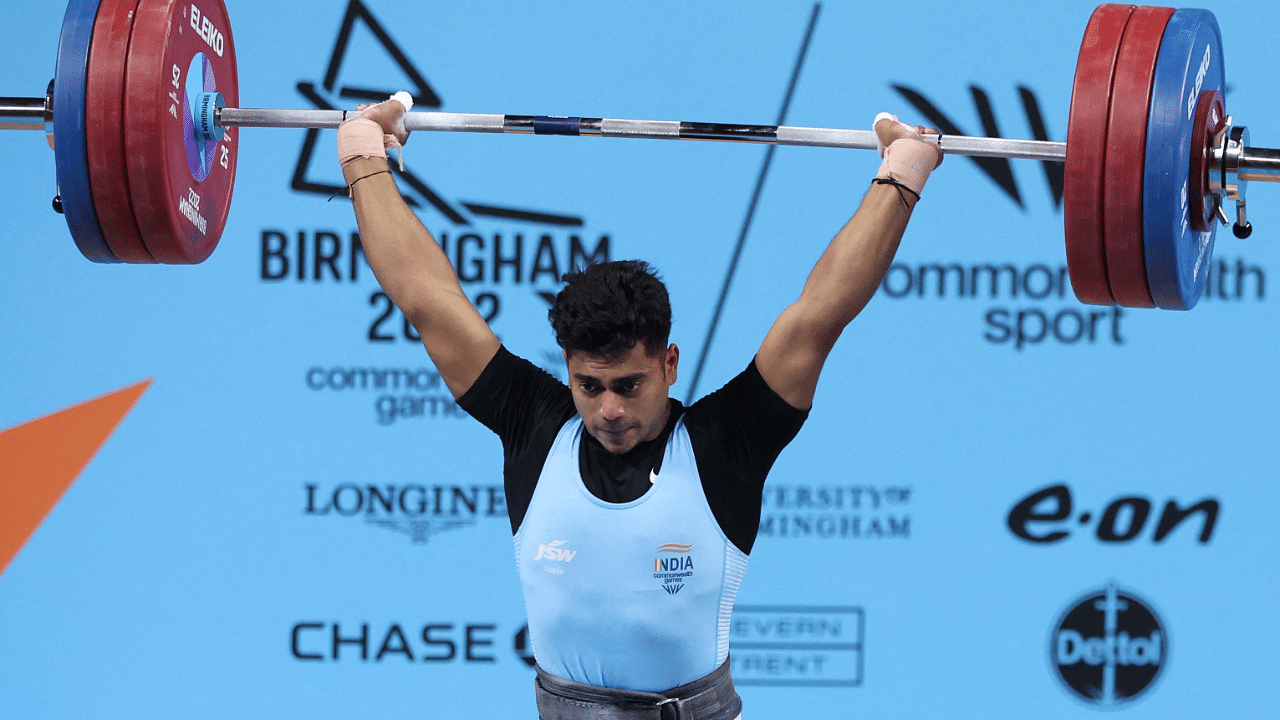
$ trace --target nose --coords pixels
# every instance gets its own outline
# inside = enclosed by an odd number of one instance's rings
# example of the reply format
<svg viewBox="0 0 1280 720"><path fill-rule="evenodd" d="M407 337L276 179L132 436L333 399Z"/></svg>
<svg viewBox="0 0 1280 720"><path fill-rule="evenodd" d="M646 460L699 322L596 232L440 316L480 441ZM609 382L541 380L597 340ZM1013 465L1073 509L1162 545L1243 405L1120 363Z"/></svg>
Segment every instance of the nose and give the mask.
<svg viewBox="0 0 1280 720"><path fill-rule="evenodd" d="M615 393L606 391L602 395L600 407L600 416L603 421L607 423L615 423L623 419L625 412L625 404L623 398L619 395Z"/></svg>

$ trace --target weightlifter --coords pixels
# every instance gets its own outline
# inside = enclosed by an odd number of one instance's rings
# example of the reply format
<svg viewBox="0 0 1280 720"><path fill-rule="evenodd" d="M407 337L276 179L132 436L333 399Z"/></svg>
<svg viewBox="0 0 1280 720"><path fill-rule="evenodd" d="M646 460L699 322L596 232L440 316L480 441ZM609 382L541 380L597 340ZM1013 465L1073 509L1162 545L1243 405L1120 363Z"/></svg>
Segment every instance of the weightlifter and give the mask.
<svg viewBox="0 0 1280 720"><path fill-rule="evenodd" d="M390 172L385 150L408 141L402 120L408 105L395 99L370 107L338 128L338 155L351 193L366 256L382 287L419 332L430 357L460 406L501 437L504 454L504 484L537 671L536 701L542 720L617 719L734 720L743 706L728 671L729 618L758 528L764 480L775 459L806 419L824 361L845 326L864 308L887 271L926 179L943 158L938 149L891 115L877 116L875 127L884 160L859 208L816 263L797 301L782 312L746 369L718 390L687 407L667 394L678 376L679 348L669 341L671 314L666 288L647 264L637 261L606 262L570 274L548 315L567 367L569 386L504 348L466 296L444 252L403 200Z"/></svg>

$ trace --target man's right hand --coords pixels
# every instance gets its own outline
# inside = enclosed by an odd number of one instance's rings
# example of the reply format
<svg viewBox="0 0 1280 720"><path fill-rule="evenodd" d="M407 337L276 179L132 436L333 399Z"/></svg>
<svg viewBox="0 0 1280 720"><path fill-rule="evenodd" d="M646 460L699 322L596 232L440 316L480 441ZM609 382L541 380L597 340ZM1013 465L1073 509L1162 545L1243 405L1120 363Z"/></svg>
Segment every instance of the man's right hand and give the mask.
<svg viewBox="0 0 1280 720"><path fill-rule="evenodd" d="M370 157L386 157L386 150L403 147L407 142L409 134L405 128L403 118L413 104L407 92L400 91L390 99L374 105L361 105L356 108L362 112L359 116L346 120L338 129L337 145L340 164L344 166L356 159ZM400 164L403 171L403 157Z"/></svg>
<svg viewBox="0 0 1280 720"><path fill-rule="evenodd" d="M395 145L387 144L386 148L401 147L408 142L409 132L405 129L404 117L412 105L407 92L401 91L391 98L375 105L361 105L356 108L363 111L359 117L375 121L383 131L385 144L394 141Z"/></svg>
<svg viewBox="0 0 1280 720"><path fill-rule="evenodd" d="M875 177L891 179L902 184L919 196L929 175L943 161L943 154L936 144L923 140L921 134L938 134L936 130L919 126L909 126L899 121L897 117L888 113L882 113L876 116L873 126L880 146L880 152L884 160Z"/></svg>

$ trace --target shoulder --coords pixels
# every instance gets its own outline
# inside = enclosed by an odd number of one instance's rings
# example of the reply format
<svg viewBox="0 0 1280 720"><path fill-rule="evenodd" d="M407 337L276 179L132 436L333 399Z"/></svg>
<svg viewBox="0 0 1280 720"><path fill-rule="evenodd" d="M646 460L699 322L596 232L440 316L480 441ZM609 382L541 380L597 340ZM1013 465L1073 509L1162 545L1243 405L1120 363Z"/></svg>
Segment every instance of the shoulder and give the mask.
<svg viewBox="0 0 1280 720"><path fill-rule="evenodd" d="M686 411L686 425L696 429L713 429L719 425L737 426L764 423L786 427L794 427L793 436L807 418L809 411L795 408L789 404L771 388L761 375L754 360L745 369L720 388L693 403Z"/></svg>
<svg viewBox="0 0 1280 720"><path fill-rule="evenodd" d="M558 425L573 415L572 395L569 388L545 370L514 354L504 347L501 347L473 384L457 401L461 408L504 437L517 432L518 428L552 422Z"/></svg>

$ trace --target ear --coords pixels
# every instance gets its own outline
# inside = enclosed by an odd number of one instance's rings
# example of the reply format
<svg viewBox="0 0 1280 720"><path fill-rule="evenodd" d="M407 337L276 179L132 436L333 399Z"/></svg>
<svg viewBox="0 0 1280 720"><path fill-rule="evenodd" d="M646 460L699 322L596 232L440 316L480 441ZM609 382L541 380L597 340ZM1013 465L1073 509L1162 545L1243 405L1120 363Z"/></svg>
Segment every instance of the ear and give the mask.
<svg viewBox="0 0 1280 720"><path fill-rule="evenodd" d="M667 348L664 363L664 376L669 386L676 383L679 358L679 349L677 345L673 343Z"/></svg>

